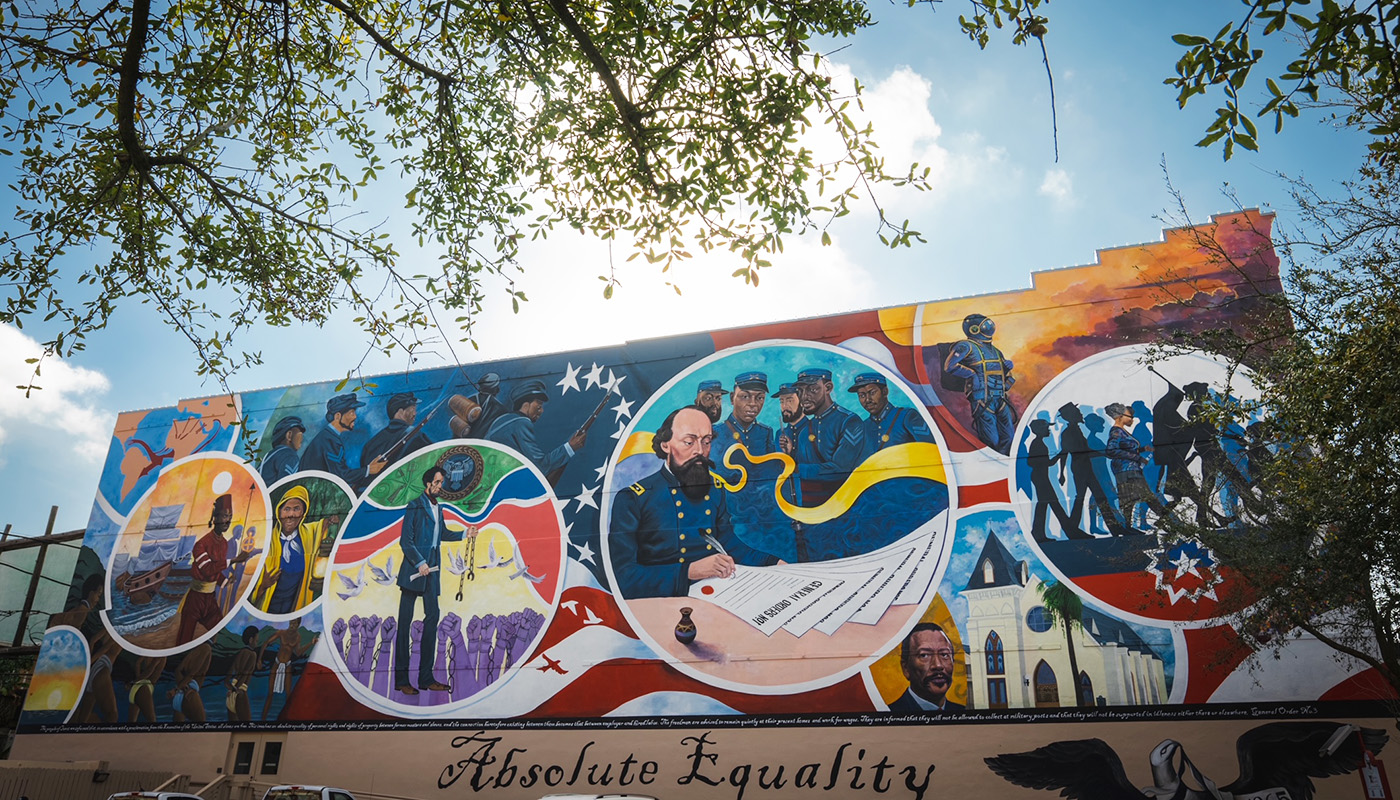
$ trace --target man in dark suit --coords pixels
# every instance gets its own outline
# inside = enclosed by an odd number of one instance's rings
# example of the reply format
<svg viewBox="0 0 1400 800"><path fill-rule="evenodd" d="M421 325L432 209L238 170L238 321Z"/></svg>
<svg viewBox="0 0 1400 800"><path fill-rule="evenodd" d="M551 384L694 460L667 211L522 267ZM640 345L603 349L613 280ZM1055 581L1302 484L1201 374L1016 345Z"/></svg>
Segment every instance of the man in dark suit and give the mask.
<svg viewBox="0 0 1400 800"><path fill-rule="evenodd" d="M901 668L910 686L901 696L889 704L890 711L901 713L953 713L965 710L965 706L947 699L947 692L951 688L954 672L954 652L950 639L939 625L932 623L918 623L901 644Z"/></svg>
<svg viewBox="0 0 1400 800"><path fill-rule="evenodd" d="M448 691L449 687L437 680L433 673L438 622L440 617L439 598L441 584L439 568L441 560L440 543L447 541L461 541L464 536L476 536L475 526L469 526L463 531L447 530L438 499L446 473L435 465L422 475L424 492L406 506L401 529L402 562L397 578L401 596L398 613L394 661L395 690L408 695L420 694L409 680L411 637L410 633L417 599L421 597L425 614L421 639L418 684L423 691Z"/></svg>

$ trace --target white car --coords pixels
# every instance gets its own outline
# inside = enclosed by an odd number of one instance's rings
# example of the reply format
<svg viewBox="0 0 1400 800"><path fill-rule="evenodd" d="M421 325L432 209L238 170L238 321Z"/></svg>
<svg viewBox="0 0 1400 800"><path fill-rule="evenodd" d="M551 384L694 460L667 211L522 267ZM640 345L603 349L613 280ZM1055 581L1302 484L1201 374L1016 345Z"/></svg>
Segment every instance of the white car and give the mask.
<svg viewBox="0 0 1400 800"><path fill-rule="evenodd" d="M107 800L206 800L197 795L181 792L164 792L133 791L111 794Z"/></svg>
<svg viewBox="0 0 1400 800"><path fill-rule="evenodd" d="M263 796L263 800L355 800L354 796L347 790L323 786L301 785L283 785L270 788Z"/></svg>

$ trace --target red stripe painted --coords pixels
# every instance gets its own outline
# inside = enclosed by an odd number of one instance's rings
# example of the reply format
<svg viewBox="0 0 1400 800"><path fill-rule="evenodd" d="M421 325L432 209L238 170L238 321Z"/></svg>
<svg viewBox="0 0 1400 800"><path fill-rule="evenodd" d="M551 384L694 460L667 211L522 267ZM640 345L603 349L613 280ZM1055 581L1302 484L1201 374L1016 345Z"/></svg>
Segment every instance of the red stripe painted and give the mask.
<svg viewBox="0 0 1400 800"><path fill-rule="evenodd" d="M1349 700L1394 701L1398 696L1395 689L1388 683L1375 668L1369 668L1346 679L1324 693L1319 701ZM1389 714L1384 710L1378 710L1378 715Z"/></svg>
<svg viewBox="0 0 1400 800"><path fill-rule="evenodd" d="M398 541L401 535L402 519L400 519L379 532L370 536L351 541L342 541L335 554L334 566L339 567L345 564L354 564L365 560L373 556L384 548Z"/></svg>
<svg viewBox="0 0 1400 800"><path fill-rule="evenodd" d="M349 695L332 670L325 666L314 663L307 663L303 674L295 683L279 719L285 721L313 720L318 721L391 721L397 718L369 708Z"/></svg>
<svg viewBox="0 0 1400 800"><path fill-rule="evenodd" d="M629 626L612 595L590 587L572 587L564 590L561 597L561 603L538 646L527 661L533 659L589 625L585 624L589 610L603 621L593 624L609 627L632 638L638 638ZM562 604L576 600L575 612Z"/></svg>
<svg viewBox="0 0 1400 800"><path fill-rule="evenodd" d="M1235 671L1254 651L1231 626L1223 625L1204 629L1188 629L1183 632L1186 646L1184 653L1177 653L1176 662L1178 670L1183 663L1188 664L1187 689L1183 704L1206 704L1227 677Z"/></svg>
<svg viewBox="0 0 1400 800"><path fill-rule="evenodd" d="M1147 572L1148 556L1144 553L1141 562L1142 571L1070 576L1073 583L1082 590L1118 608L1150 618L1167 621L1205 621L1221 615L1223 611L1219 602L1204 597L1195 602L1184 596L1173 605L1165 591L1159 591L1155 585L1155 576ZM1220 572L1225 581L1214 588L1220 596L1228 596L1231 591L1244 591L1242 581L1235 571L1222 567ZM1199 585L1198 580L1190 575L1180 578L1188 588ZM1145 536L1144 550L1148 549Z"/></svg>
<svg viewBox="0 0 1400 800"><path fill-rule="evenodd" d="M1008 503L1010 499L1008 485L1006 479L985 484L967 485L961 485L957 486L958 498L958 506L962 508L987 503Z"/></svg>
<svg viewBox="0 0 1400 800"><path fill-rule="evenodd" d="M874 709L860 676L856 675L832 686L800 694L756 695L712 687L682 674L666 662L631 659L616 659L593 666L586 675L568 685L525 716L532 718L567 717L597 717L611 712L622 704L650 693L671 691L693 693L714 699L745 714L828 713Z"/></svg>

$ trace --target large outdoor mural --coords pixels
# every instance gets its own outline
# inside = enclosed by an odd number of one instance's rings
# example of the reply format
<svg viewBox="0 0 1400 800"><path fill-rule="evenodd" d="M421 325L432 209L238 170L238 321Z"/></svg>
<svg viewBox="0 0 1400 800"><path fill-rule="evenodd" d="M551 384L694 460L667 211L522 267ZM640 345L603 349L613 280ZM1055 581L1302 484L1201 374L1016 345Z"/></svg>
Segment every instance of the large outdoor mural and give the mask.
<svg viewBox="0 0 1400 800"><path fill-rule="evenodd" d="M1198 540L1168 533L1163 516L1182 513L1226 529L1247 502L1250 471L1270 456L1253 421L1222 439L1205 433L1205 401L1245 402L1256 393L1250 374L1202 351L1155 355L1149 346L1174 332L1253 325L1264 295L1280 288L1267 217L1251 213L1218 217L1208 228L1247 281L1223 267L1185 231L1168 231L1163 242L1101 252L1099 264L1036 274L1026 290L518 359L211 397L119 417L68 604L47 633L21 724L32 731L111 726L427 726L510 719L522 727L665 718L668 725L738 725L755 716L780 724L984 721L1029 715L1094 720L1130 710L1145 719L1266 702L1308 717L1335 714L1377 696L1374 676L1303 635L1259 663L1221 609L1250 582ZM1020 785L1071 786L1064 764L1117 758L1103 741L1087 740L989 759L992 771ZM1045 609L1051 592L1075 594L1085 610L1073 626Z"/></svg>

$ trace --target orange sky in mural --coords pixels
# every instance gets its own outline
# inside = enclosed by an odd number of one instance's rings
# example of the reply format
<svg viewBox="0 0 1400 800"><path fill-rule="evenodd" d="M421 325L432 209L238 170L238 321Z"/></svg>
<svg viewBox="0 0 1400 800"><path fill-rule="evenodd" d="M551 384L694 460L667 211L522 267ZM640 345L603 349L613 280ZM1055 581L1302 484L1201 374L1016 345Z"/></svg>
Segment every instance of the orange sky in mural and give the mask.
<svg viewBox="0 0 1400 800"><path fill-rule="evenodd" d="M940 342L955 342L965 338L960 325L966 315L979 312L992 318L998 326L994 342L1014 363L1018 382L1012 393L1021 408L1045 383L1081 357L1062 350L1063 340L1097 332L1101 337L1157 325L1157 320L1178 305L1178 300L1200 295L1229 296L1254 293L1240 286L1242 279L1185 228L1165 231L1164 241L1098 251L1099 264L1033 273L1033 289L971 297L881 311L881 325L894 342L913 346L915 314L922 308L921 342L926 348ZM1278 266L1268 238L1274 217L1253 212L1217 216L1204 229L1237 264L1270 271ZM1123 336L1123 345L1144 338Z"/></svg>
<svg viewBox="0 0 1400 800"><path fill-rule="evenodd" d="M252 473L240 462L227 457L212 457L187 461L163 472L150 495L134 510L125 529L126 534L119 545L121 550L134 554L139 550L141 537L153 507L179 504L184 504L179 523L185 536L200 536L208 529L214 501L219 494L230 494L233 499L233 519L231 526L255 526L264 531L269 515L266 499ZM231 481L227 491L215 492L214 487L216 479L227 472Z"/></svg>

